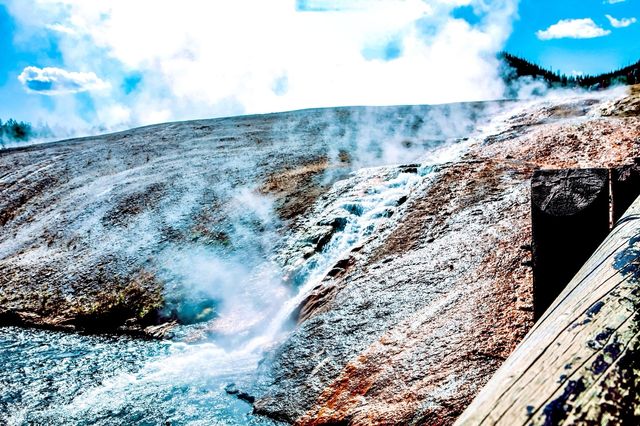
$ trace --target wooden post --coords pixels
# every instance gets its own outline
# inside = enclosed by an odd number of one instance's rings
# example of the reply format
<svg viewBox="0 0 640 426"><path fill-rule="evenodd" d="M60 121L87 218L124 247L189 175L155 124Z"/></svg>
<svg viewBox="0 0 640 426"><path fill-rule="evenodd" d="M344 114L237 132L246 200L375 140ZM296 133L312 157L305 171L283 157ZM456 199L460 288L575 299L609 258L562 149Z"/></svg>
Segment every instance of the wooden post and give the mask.
<svg viewBox="0 0 640 426"><path fill-rule="evenodd" d="M613 218L614 223L621 217L631 204L640 194L640 158L636 158L634 164L616 167L611 170L611 179Z"/></svg>
<svg viewBox="0 0 640 426"><path fill-rule="evenodd" d="M623 424L640 425L640 196L616 225L612 231L512 354L457 421L456 425L536 425L585 424L590 425Z"/></svg>
<svg viewBox="0 0 640 426"><path fill-rule="evenodd" d="M606 236L609 231L609 182L607 169L564 169L560 170L537 170L532 178L531 210L532 214L533 282L533 295L534 317L536 321L552 303Z"/></svg>

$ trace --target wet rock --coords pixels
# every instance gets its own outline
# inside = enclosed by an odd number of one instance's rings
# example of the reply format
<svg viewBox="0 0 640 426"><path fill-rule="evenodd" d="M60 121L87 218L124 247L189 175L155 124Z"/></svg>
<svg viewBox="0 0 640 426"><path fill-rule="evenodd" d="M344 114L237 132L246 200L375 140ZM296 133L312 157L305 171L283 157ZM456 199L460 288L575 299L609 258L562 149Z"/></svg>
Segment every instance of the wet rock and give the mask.
<svg viewBox="0 0 640 426"><path fill-rule="evenodd" d="M323 226L329 226L335 231L342 231L345 227L348 221L347 217L333 217L331 218L325 218L318 222L318 225Z"/></svg>
<svg viewBox="0 0 640 426"><path fill-rule="evenodd" d="M235 383L229 383L224 389L227 394L232 395L239 399L249 403L251 404L255 402L255 397L245 392L240 391L236 385Z"/></svg>
<svg viewBox="0 0 640 426"><path fill-rule="evenodd" d="M336 229L332 226L316 226L309 230L309 231L305 238L305 241L314 244L314 251L321 251L324 246L329 242Z"/></svg>
<svg viewBox="0 0 640 426"><path fill-rule="evenodd" d="M306 246L302 248L302 257L305 259L307 259L317 253L316 248L312 246Z"/></svg>
<svg viewBox="0 0 640 426"><path fill-rule="evenodd" d="M292 316L292 320L299 324L307 320L313 316L322 313L329 309L330 304L334 299L339 289L334 283L324 281L311 292L307 295L294 312Z"/></svg>
<svg viewBox="0 0 640 426"><path fill-rule="evenodd" d="M421 165L419 164L409 164L405 165L401 165L400 167L400 170L404 173L418 173L418 169L419 169Z"/></svg>
<svg viewBox="0 0 640 426"><path fill-rule="evenodd" d="M239 392L237 395L238 399L242 400L250 404L253 404L255 401L255 397L247 393L243 392Z"/></svg>
<svg viewBox="0 0 640 426"><path fill-rule="evenodd" d="M348 269L350 267L354 265L356 261L355 257L349 256L349 257L341 259L337 262L333 266L326 276L334 278L338 276L343 275Z"/></svg>
<svg viewBox="0 0 640 426"><path fill-rule="evenodd" d="M173 329L179 324L175 321L173 321L153 326L148 326L143 330L145 334L154 338L161 339L169 339L173 337Z"/></svg>
<svg viewBox="0 0 640 426"><path fill-rule="evenodd" d="M235 383L231 383L227 385L226 385L224 390L225 390L226 393L232 395L236 395L239 393L239 389L237 387Z"/></svg>
<svg viewBox="0 0 640 426"><path fill-rule="evenodd" d="M360 216L362 215L364 211L363 206L358 203L347 203L342 206L348 213L349 213L353 215Z"/></svg>

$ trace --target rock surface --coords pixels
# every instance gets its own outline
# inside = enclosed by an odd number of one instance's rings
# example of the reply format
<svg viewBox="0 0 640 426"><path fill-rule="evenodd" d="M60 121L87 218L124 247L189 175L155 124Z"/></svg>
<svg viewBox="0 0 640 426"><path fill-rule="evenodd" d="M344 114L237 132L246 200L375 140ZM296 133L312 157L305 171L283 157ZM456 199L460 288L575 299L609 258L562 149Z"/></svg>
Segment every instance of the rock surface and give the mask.
<svg viewBox="0 0 640 426"><path fill-rule="evenodd" d="M306 425L333 424L451 424L528 331L532 323L532 296L530 206L530 178L535 168L606 167L629 162L639 151L640 121L637 116L603 118L601 110L611 111L611 103L601 99L583 97L570 101L520 106L506 121L506 128L472 143L463 161L436 167L416 185L402 208L352 255L350 264L338 276L328 277L302 302L300 323L287 341L272 355L265 369L263 390L254 404L256 412L289 422Z"/></svg>

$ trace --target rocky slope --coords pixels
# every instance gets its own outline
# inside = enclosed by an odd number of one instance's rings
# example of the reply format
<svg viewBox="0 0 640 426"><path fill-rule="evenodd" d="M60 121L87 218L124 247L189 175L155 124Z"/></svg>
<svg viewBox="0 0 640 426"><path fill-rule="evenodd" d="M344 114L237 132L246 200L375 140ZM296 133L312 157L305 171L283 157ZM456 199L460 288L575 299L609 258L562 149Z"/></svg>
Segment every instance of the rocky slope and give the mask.
<svg viewBox="0 0 640 426"><path fill-rule="evenodd" d="M532 325L530 229L530 176L535 168L589 167L618 165L640 154L640 120L636 114L616 114L637 102L632 96L612 103L597 97L582 97L571 100L517 106L500 131L473 141L462 161L437 166L417 181L403 205L376 233L341 259L338 272L326 277L302 303L298 328L272 356L265 372L263 392L255 404L257 412L298 424L451 424Z"/></svg>
<svg viewBox="0 0 640 426"><path fill-rule="evenodd" d="M248 331L237 327L237 320L251 317L242 311L228 319L216 315L219 299L192 283L184 284L184 270L200 268L190 254L208 251L240 258L237 263L252 264L268 256L279 269L280 279L291 295L280 310L268 311L269 324L289 324L293 332L261 362L257 388L250 389L256 413L299 424L451 424L529 329L532 322L529 197L530 177L536 167L582 167L619 165L639 155L640 131L636 95L601 93L519 103L470 104L428 107L346 108L160 125L99 137L0 152L0 318L1 322L75 329L103 329L156 334L164 323L207 322L191 339L230 330L232 338ZM186 259L186 266L174 269L176 259ZM237 276L232 275L230 289L236 288Z"/></svg>
<svg viewBox="0 0 640 426"><path fill-rule="evenodd" d="M242 253L246 257L270 257L272 249L255 244L262 234L275 241L295 217L302 214L332 183L356 168L392 161L405 161L437 144L465 136L475 124L486 121L500 105L469 104L432 107L341 108L168 124L141 128L110 135L0 151L0 322L72 329L118 329L136 332L155 325L173 321L190 322L197 320L216 302L209 296L184 287L180 273L167 266L174 260L202 250Z"/></svg>

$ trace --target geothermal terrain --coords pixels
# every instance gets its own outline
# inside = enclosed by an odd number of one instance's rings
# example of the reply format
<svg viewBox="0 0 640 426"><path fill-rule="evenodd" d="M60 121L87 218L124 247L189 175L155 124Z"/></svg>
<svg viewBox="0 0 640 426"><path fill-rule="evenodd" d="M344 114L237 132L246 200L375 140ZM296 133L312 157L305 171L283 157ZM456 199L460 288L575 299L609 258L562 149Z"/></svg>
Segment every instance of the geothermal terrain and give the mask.
<svg viewBox="0 0 640 426"><path fill-rule="evenodd" d="M452 424L533 325L530 198L531 176L538 168L609 167L631 163L640 153L640 107L637 90L618 89L596 93L566 93L536 100L425 106L336 108L155 125L114 134L0 151L0 385L0 421L11 424L159 424Z"/></svg>

